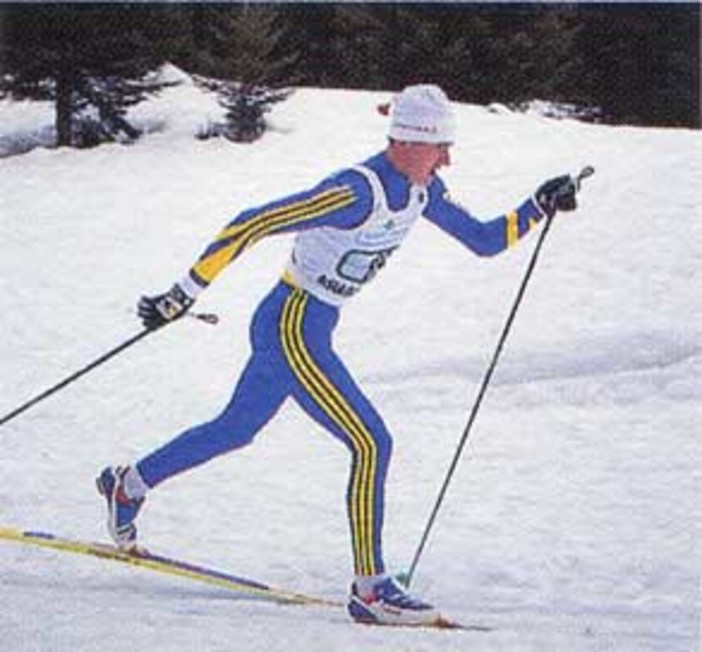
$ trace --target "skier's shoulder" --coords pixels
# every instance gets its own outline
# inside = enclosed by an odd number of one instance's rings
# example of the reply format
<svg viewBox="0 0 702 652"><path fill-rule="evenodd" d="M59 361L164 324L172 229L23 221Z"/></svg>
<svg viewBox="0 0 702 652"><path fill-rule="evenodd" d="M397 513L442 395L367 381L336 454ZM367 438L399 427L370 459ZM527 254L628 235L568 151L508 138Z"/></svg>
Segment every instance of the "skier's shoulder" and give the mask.
<svg viewBox="0 0 702 652"><path fill-rule="evenodd" d="M377 154L358 163L339 169L328 176L322 183L329 186L346 186L352 190L358 199L371 201L373 197L374 189L378 185L376 179L385 186L385 177L382 154Z"/></svg>

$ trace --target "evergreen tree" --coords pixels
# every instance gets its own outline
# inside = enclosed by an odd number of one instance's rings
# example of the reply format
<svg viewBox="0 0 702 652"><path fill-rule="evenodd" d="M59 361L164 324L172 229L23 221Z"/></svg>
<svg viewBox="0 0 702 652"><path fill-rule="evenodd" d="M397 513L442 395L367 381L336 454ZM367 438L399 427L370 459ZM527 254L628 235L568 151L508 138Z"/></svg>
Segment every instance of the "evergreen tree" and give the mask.
<svg viewBox="0 0 702 652"><path fill-rule="evenodd" d="M137 10L127 5L14 5L0 9L3 17L2 89L15 96L55 100L57 146L90 145L105 139L134 138L139 134L125 119L126 108L158 88L137 81L160 62L155 53L148 27L154 27L154 14L147 9Z"/></svg>
<svg viewBox="0 0 702 652"><path fill-rule="evenodd" d="M305 4L282 8L284 22L290 27L288 45L300 54L298 69L305 85L396 90L407 84L421 81L439 83L457 100L486 104L495 101L516 105L535 98L600 108L605 120L637 123L700 126L700 4L564 4L391 3L359 5L341 3L309 6Z"/></svg>
<svg viewBox="0 0 702 652"><path fill-rule="evenodd" d="M291 91L283 89L273 89L264 85L259 85L195 76L196 83L203 89L217 94L219 103L225 110L225 121L212 123L196 136L204 140L212 137L223 136L235 142L249 143L259 138L267 128L265 114L269 111L272 104L285 100L290 95Z"/></svg>
<svg viewBox="0 0 702 652"><path fill-rule="evenodd" d="M280 20L284 30L286 51L294 57L296 76L301 84L320 87L338 87L342 78L334 44L338 37L335 16L339 6L329 3L290 3L281 5L276 9L280 14Z"/></svg>
<svg viewBox="0 0 702 652"><path fill-rule="evenodd" d="M288 3L276 4L148 4L0 5L0 25L4 30L0 43L0 81L14 93L56 98L58 143L67 145L75 138L73 122L77 108L90 109L100 122L121 124L125 108L147 90L131 82L165 59L188 71L230 82L224 102L237 104L231 89L282 88L293 85L394 90L415 82L440 83L455 100L485 104L496 101L515 105L535 98L600 107L606 120L635 123L700 126L700 5L689 3L602 4L448 3ZM249 98L255 106L259 102L255 91Z"/></svg>
<svg viewBox="0 0 702 652"><path fill-rule="evenodd" d="M294 78L295 55L288 52L282 44L285 38L285 31L280 22L280 13L274 6L245 4L241 5L197 5L187 8L192 47L186 57L185 66L195 73L209 77L236 81L247 84L275 86L283 82L288 86Z"/></svg>
<svg viewBox="0 0 702 652"><path fill-rule="evenodd" d="M584 92L592 102L600 104L611 118L619 122L696 126L700 126L700 7L686 4L655 4L650 6L640 5L581 8L580 12L584 27L577 45L586 62L579 80Z"/></svg>

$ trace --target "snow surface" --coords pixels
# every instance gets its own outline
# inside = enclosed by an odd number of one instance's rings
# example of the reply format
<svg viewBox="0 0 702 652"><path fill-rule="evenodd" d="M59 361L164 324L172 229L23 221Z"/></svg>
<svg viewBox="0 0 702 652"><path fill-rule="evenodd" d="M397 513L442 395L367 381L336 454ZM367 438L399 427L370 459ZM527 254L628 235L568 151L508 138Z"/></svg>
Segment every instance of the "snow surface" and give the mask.
<svg viewBox="0 0 702 652"><path fill-rule="evenodd" d="M690 131L597 126L460 105L460 138L445 176L455 198L486 219L514 206L544 179L590 162L598 170L583 189L580 211L555 222L412 587L463 622L489 625L491 633L413 631L353 626L343 612L237 601L228 592L93 559L0 542L0 627L3 650L321 651L536 650L689 652L700 649L700 465L702 205L702 133ZM0 161L2 414L139 332L133 304L140 294L164 290L180 278L218 229L241 209L307 186L339 167L361 160L384 146L385 119L374 110L387 94L301 89L271 112L272 129L254 146L191 137L217 108L195 86L183 84L138 108L140 121L161 127L133 146L112 145L84 151L39 149ZM248 354L248 322L258 300L276 280L292 244L288 236L265 240L224 273L196 306L222 316L217 328L187 319L159 332L1 428L0 524L105 540L103 504L93 489L94 476L104 464L131 461L186 427L214 415L226 400ZM344 310L336 345L388 421L396 442L387 495L386 554L395 571L407 569L537 237L494 259L479 259L427 223L420 223L386 271ZM288 403L253 446L181 476L151 494L140 521L141 538L154 550L288 588L344 600L352 566L343 501L348 463L345 449ZM1 104L2 134L27 133L31 107Z"/></svg>

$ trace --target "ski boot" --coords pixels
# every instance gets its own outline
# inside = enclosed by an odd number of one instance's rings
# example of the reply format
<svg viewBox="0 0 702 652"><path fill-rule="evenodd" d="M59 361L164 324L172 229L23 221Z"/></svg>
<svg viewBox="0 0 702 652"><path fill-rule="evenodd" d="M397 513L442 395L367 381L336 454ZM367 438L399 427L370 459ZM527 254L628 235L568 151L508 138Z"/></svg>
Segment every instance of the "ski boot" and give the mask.
<svg viewBox="0 0 702 652"><path fill-rule="evenodd" d="M125 475L130 471L130 467L118 467L106 467L96 479L97 491L106 499L108 510L108 530L117 547L126 552L138 553L137 540L137 529L134 522L144 501L144 497L136 498L129 498L125 492L124 483Z"/></svg>
<svg viewBox="0 0 702 652"><path fill-rule="evenodd" d="M369 624L409 626L435 626L442 621L442 616L433 606L411 595L392 577L385 577L377 582L367 594L361 595L355 582L352 586L347 609L352 619L358 623Z"/></svg>

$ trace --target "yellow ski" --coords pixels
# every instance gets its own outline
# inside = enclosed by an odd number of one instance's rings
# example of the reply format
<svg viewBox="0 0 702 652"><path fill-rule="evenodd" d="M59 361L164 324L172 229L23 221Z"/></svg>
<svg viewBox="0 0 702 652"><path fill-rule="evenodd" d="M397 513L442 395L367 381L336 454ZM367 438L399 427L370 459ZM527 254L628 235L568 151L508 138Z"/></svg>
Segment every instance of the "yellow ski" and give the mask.
<svg viewBox="0 0 702 652"><path fill-rule="evenodd" d="M160 573L188 579L225 589L234 592L239 598L264 600L286 604L293 604L341 607L342 603L273 587L263 583L233 575L229 573L140 550L136 553L126 552L110 544L82 541L63 537L47 532L14 529L0 526L0 540L32 545L44 548L110 560Z"/></svg>

